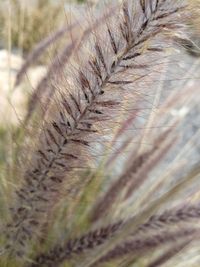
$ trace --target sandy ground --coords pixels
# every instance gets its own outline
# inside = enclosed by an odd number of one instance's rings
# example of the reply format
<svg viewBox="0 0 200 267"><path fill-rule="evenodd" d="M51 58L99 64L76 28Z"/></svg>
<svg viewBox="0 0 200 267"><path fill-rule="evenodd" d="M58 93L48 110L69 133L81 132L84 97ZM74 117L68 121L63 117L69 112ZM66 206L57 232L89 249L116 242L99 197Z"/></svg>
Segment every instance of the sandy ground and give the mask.
<svg viewBox="0 0 200 267"><path fill-rule="evenodd" d="M23 117L26 106L27 97L37 85L37 84L41 77L45 74L46 70L45 66L39 66L32 68L30 68L26 76L25 81L21 85L14 89L14 85L17 72L23 63L23 59L20 56L13 54L10 55L7 50L0 50L0 124L5 123L17 125Z"/></svg>

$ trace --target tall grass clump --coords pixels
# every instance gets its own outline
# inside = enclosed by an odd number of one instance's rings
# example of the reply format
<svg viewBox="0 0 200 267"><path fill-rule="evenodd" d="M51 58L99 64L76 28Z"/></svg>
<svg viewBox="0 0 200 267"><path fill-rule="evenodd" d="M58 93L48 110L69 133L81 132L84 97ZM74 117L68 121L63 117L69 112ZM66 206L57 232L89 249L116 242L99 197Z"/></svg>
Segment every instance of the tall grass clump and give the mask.
<svg viewBox="0 0 200 267"><path fill-rule="evenodd" d="M37 43L47 35L51 33L52 31L57 29L60 24L60 16L64 13L63 9L63 5L56 3L52 5L52 1L48 0L32 1L27 2L18 0L12 0L10 1L3 1L0 5L1 8L0 17L2 21L1 35L1 41L6 44L8 36L7 37L8 32L7 30L9 22L7 11L7 6L9 6L11 13L11 33L12 45L15 49L19 49L24 56L31 51L36 43ZM44 23L44 17L46 17L49 16L49 23Z"/></svg>
<svg viewBox="0 0 200 267"><path fill-rule="evenodd" d="M30 100L27 115L22 126L26 129L23 143L18 154L12 180L12 188L8 198L4 195L1 199L7 199L7 215L1 226L1 266L83 266L159 266L199 240L200 230L197 223L200 215L200 207L198 201L194 201L191 195L191 189L198 195L197 179L200 174L199 162L187 166L183 163L166 171L166 159L179 141L178 130L182 122L170 116L171 107L180 106L187 102L192 103L194 96L199 91L197 84L187 82L178 84L182 91L181 98L173 92L167 96L161 94L162 87L169 86L170 77L176 77L174 57L183 52L182 46L187 42L191 42L188 23L192 15L198 14L198 10L194 10L189 1L161 0L125 0L108 8L100 14L99 10L89 14L87 23L80 22L83 28L80 32L80 36L72 37L71 41L52 62L46 75L35 90ZM78 21L74 27L65 28L61 31L73 35L73 30L77 30ZM36 104L40 106L37 115L32 116ZM154 115L154 110L162 102L158 111ZM54 40L46 39L46 45ZM42 91L49 92L41 97ZM5 195L9 182L3 192ZM149 131L155 126L156 131Z"/></svg>

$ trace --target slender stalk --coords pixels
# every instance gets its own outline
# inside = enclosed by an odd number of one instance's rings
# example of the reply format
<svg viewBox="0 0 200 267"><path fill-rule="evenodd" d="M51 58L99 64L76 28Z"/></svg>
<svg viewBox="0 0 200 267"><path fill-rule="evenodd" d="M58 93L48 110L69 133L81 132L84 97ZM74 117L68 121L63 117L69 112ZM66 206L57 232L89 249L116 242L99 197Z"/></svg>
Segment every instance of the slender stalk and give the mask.
<svg viewBox="0 0 200 267"><path fill-rule="evenodd" d="M94 267L99 265L101 263L110 261L127 255L131 253L131 255L144 254L148 251L148 252L158 247L160 247L169 243L173 242L177 242L177 241L187 237L191 239L191 238L196 236L195 235L199 237L200 232L196 229L181 229L181 230L174 232L165 232L154 235L145 239L146 238L141 238L135 239L128 241L123 244L118 246L103 257L97 262L93 263L95 264L90 265L90 267Z"/></svg>
<svg viewBox="0 0 200 267"><path fill-rule="evenodd" d="M26 267L38 267L44 265L49 267L59 263L61 263L75 255L79 255L89 250L92 250L101 245L107 242L109 239L120 231L121 227L127 223L126 221L119 221L117 223L100 228L94 231L90 231L89 233L84 235L79 238L67 241L63 244L56 244L49 252L39 254L36 258L33 263ZM152 230L159 231L167 229L169 230L175 225L182 223L192 222L197 221L200 217L200 206L198 205L194 206L184 206L180 208L171 210L164 211L163 213L150 217L146 223L140 225L137 230L132 233L131 238L137 239L142 234L142 238L144 238L144 233L148 235L148 236L153 234Z"/></svg>

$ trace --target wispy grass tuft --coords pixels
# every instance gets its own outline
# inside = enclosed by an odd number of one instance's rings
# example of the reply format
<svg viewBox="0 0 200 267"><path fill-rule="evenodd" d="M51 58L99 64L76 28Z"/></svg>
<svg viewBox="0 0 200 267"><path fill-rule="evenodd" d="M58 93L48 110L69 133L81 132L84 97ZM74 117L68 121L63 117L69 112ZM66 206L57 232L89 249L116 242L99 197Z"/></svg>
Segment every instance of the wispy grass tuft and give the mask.
<svg viewBox="0 0 200 267"><path fill-rule="evenodd" d="M198 180L200 173L199 161L196 165L187 161L186 146L180 152L175 149L180 146L180 134L184 115L174 118L170 112L172 107L178 108L182 105L194 105L199 89L195 74L193 82L188 80L198 68L198 61L186 75L184 83L178 81L177 62L181 65L181 60L173 60L180 54L185 55L184 50L188 44L192 42L188 22L193 14L197 14L187 1L165 0L137 1L125 0L121 4L109 5L103 10L90 10L87 15L87 24L82 17L79 22L58 30L51 36L43 39L30 54L18 74L16 83L19 84L24 74L32 62L44 53L47 47L66 33L72 37L59 52L48 67L47 75L42 79L30 98L23 126L27 131L19 134L19 142L22 147L15 155L18 166L12 166L12 178L7 180L2 176L2 197L0 197L0 209L7 198L6 215L1 226L1 253L0 265L33 267L52 266L84 267L99 266L140 266L140 260L145 260L143 266L155 267L164 263L185 248L193 245L193 240L198 241L200 233L198 223L200 215ZM177 159L175 171L172 158ZM175 92L177 85L178 93L170 92L171 86ZM185 161L178 161L182 153ZM80 37L76 32L80 26ZM177 248L172 249L175 241ZM3 173L6 177L6 167Z"/></svg>

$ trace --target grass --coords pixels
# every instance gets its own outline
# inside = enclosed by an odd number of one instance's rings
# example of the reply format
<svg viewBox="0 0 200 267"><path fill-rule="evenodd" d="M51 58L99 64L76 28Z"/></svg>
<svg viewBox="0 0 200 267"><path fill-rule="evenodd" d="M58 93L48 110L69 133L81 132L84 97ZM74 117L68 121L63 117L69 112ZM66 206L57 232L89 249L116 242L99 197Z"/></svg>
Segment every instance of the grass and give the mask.
<svg viewBox="0 0 200 267"><path fill-rule="evenodd" d="M7 46L8 35L8 31L9 23L11 23L11 38L12 48L19 51L21 55L25 57L34 49L35 45L60 27L66 19L66 15L69 11L65 12L64 7L65 3L69 3L67 0L61 1L43 0L29 1L27 4L26 1L14 0L9 0L6 4L3 2L0 3L0 21L1 29L0 33L1 41L1 45L5 47ZM52 45L46 55L43 54L43 57L36 63L45 63L49 61L49 57L53 57L59 48L59 46L56 47ZM7 15L10 8L10 19ZM44 20L48 18L48 22ZM83 4L86 1L82 1Z"/></svg>
<svg viewBox="0 0 200 267"><path fill-rule="evenodd" d="M63 46L63 39L48 39L51 24L55 22L52 32L59 31L63 16L59 13L53 22L46 19L45 11L58 13L57 8L48 1L39 1L36 6L37 12L29 13L31 18L24 16L23 39L11 26L10 43L30 55L34 54L33 47L41 47L41 38L45 44L37 59L46 53L47 43L57 48L59 51L48 66L48 70L40 89L35 88L23 119L16 127L6 122L0 128L1 141L0 146L0 212L1 216L0 229L0 267L22 266L27 267L46 266L87 267L98 266L107 267L116 266L120 267L193 266L199 262L198 250L200 231L198 223L200 214L199 197L199 189L200 163L198 159L193 162L191 156L199 142L199 128L188 136L184 136L188 131L188 117L183 108L191 112L199 105L199 78L200 65L198 53L192 56L186 54L185 48L194 49L189 17L199 15L200 10L184 6L184 3L171 0L146 2L128 0L119 5L101 10L94 8L87 23L77 20L77 24L64 30L67 43ZM21 15L16 12L16 18L10 17L10 26L14 25ZM32 63L26 65L25 73ZM20 2L13 2L15 8ZM36 30L42 24L41 32ZM80 32L77 37L76 33L78 28ZM60 12L63 6L59 5Z"/></svg>

